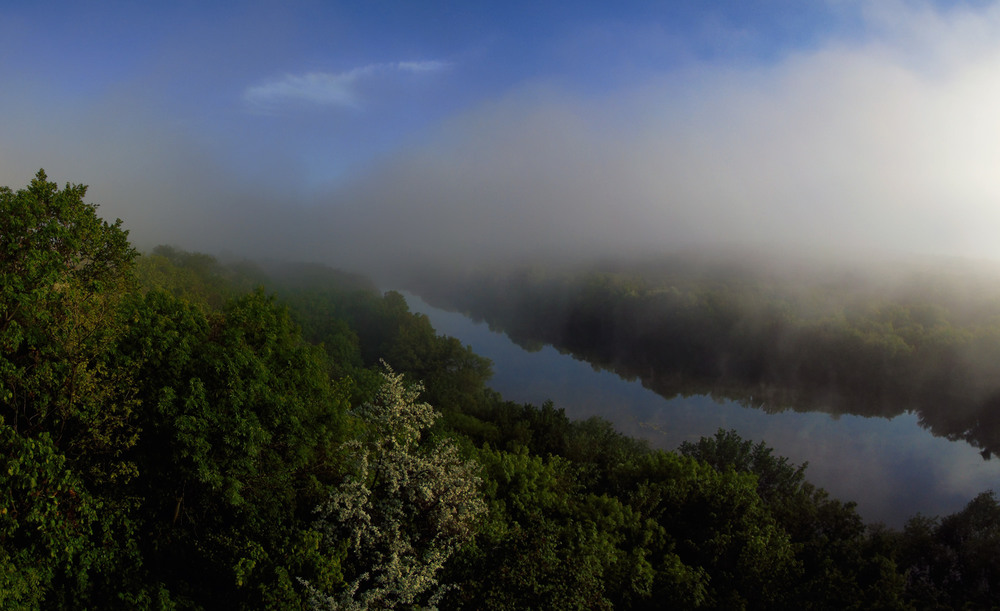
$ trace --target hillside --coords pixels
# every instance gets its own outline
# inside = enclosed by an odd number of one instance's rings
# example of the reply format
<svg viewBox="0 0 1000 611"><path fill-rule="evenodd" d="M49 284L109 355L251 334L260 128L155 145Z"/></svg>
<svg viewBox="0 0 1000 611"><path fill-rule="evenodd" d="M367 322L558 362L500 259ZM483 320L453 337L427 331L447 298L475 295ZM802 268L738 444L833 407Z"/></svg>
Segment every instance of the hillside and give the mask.
<svg viewBox="0 0 1000 611"><path fill-rule="evenodd" d="M598 419L572 423L556 405L514 405L487 388L491 364L454 339L437 335L425 316L412 314L399 293L378 294L364 278L316 265L222 263L210 256L165 247L140 256L119 224L102 221L80 185L58 186L40 172L27 188L0 192L0 608L552 608L947 608L991 605L1000 586L999 504L993 493L982 493L961 512L942 518L915 516L901 532L863 523L850 503L834 499L807 482L806 469L774 455L768 447L724 431L674 452L653 451Z"/></svg>

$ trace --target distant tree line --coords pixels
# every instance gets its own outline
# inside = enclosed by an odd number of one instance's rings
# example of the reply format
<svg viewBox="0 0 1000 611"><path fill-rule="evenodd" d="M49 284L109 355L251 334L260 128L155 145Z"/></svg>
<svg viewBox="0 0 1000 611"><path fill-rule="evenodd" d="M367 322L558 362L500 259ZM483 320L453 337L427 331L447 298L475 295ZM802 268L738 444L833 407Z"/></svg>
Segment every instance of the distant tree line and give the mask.
<svg viewBox="0 0 1000 611"><path fill-rule="evenodd" d="M102 221L78 184L60 188L40 172L25 190L0 188L0 608L321 609L413 608L554 609L603 608L945 608L993 606L1000 586L1000 505L992 493L983 493L957 514L941 519L915 516L901 532L864 524L853 508L807 483L804 469L726 430L674 452L652 450L598 419L574 422L551 403L538 406L508 402L487 387L491 364L455 340L435 334L426 317L411 313L399 293L378 294L365 279L315 265L222 264L212 257L165 248L139 256L119 224Z"/></svg>
<svg viewBox="0 0 1000 611"><path fill-rule="evenodd" d="M658 266L622 266L605 270L561 271L540 267L454 275L429 275L413 281L411 288L433 304L484 320L528 349L548 344L629 379L636 379L665 397L707 395L770 411L799 410L890 417L916 410L922 424L939 436L968 441L988 457L1000 449L1000 273L991 291L970 282L963 284L959 276L921 274L890 289L849 277L829 275L794 282L749 269L721 265L693 274L667 258Z"/></svg>

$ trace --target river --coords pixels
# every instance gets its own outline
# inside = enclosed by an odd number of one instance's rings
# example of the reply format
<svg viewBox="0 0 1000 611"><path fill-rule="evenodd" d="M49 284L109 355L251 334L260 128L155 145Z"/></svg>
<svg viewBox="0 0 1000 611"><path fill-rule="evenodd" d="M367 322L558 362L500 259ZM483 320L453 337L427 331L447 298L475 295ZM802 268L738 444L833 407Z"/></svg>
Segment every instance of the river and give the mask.
<svg viewBox="0 0 1000 611"><path fill-rule="evenodd" d="M549 346L528 353L505 336L463 315L433 308L412 293L402 292L413 311L425 314L440 334L453 336L493 362L495 375L489 384L509 400L537 404L549 399L575 420L599 415L613 423L620 432L647 440L652 447L671 450L684 441L712 435L720 428L734 429L745 439L763 441L796 464L808 462L807 479L843 501L856 501L858 511L868 522L883 522L898 529L913 514L946 515L962 509L976 494L988 489L1000 489L1000 459L986 460L970 445L935 436L919 425L917 414L907 413L892 419L818 413L787 412L771 414L731 402L718 402L708 397L665 399L634 381L627 381L608 371L600 371Z"/></svg>

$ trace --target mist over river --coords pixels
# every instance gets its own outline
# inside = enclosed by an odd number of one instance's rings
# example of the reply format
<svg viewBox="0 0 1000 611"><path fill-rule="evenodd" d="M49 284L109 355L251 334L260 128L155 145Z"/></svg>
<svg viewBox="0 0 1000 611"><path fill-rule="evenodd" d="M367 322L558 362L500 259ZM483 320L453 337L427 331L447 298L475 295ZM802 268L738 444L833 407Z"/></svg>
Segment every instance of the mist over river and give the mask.
<svg viewBox="0 0 1000 611"><path fill-rule="evenodd" d="M434 308L412 293L402 291L412 311L425 314L440 334L453 336L493 361L494 373L490 385L509 400L539 404L550 399L574 420L599 416L612 422L621 433L647 440L653 448L673 450L682 442L713 435L719 428L736 430L744 439L767 442L777 455L788 457L794 464L809 462L806 478L841 500L857 502L859 512L867 522L882 522L898 528L913 514L944 515L959 511L977 494L988 489L1000 489L1000 460L985 460L977 450L963 441L954 442L935 436L919 425L917 414L907 413L892 419L793 411L771 414L731 402L718 402L707 396L666 399L634 381L624 380L612 372L598 370L549 346L530 353L509 340L504 334L491 331L486 323L477 323L463 315Z"/></svg>

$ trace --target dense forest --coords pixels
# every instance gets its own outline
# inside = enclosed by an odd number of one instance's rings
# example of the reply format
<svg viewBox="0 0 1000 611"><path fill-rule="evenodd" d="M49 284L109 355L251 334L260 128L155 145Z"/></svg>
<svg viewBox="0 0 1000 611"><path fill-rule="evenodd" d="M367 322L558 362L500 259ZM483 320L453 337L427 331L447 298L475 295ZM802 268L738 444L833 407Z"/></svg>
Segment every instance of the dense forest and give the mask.
<svg viewBox="0 0 1000 611"><path fill-rule="evenodd" d="M986 491L953 516L914 516L901 531L863 523L850 502L837 501L808 482L806 470L727 430L666 453L619 434L604 420L570 421L556 405L512 404L488 388L491 364L454 339L441 336L395 292L380 294L366 278L314 264L224 264L211 256L162 247L140 255L119 223L104 222L80 185L58 186L40 172L27 188L0 192L0 608L340 608L599 609L621 608L920 609L994 606L1000 592L1000 502ZM866 311L840 322L862 336L779 312L737 333L733 313L749 304L681 286L665 291L604 276L587 280L588 299L564 301L558 313L539 300L538 317L518 324L542 325L544 315L589 352L641 338L620 335L626 317L650 326L653 342L673 332L660 318L642 317L654 303L688 317L686 361L667 351L647 363L626 364L609 352L602 364L655 370L659 380L701 391L720 370L735 383L775 384L782 353L747 359L735 338L772 332L816 351L865 349L831 369L852 360L878 399L899 391L899 383L871 375L871 367L924 367L956 394L962 381L977 382L980 370L965 371L962 351L977 341L944 310ZM952 378L933 360L885 358L885 343L902 336L897 353L915 352L909 333L953 356ZM797 372L821 388L834 388L834 378L807 358ZM755 306L762 316L778 307L765 298ZM525 329L535 342L551 338ZM516 300L538 293L508 292Z"/></svg>
<svg viewBox="0 0 1000 611"><path fill-rule="evenodd" d="M790 409L888 417L911 411L919 414L921 424L939 436L967 441L988 457L1000 450L1000 270L983 265L929 264L866 271L850 266L791 265L787 263L678 255L654 260L610 263L583 268L527 267L454 274L413 276L409 286L430 303L484 320L527 348L548 344L629 379L636 379L663 396L709 395L772 412Z"/></svg>

